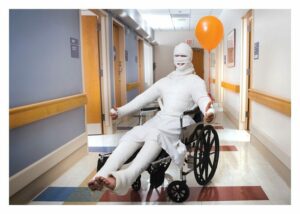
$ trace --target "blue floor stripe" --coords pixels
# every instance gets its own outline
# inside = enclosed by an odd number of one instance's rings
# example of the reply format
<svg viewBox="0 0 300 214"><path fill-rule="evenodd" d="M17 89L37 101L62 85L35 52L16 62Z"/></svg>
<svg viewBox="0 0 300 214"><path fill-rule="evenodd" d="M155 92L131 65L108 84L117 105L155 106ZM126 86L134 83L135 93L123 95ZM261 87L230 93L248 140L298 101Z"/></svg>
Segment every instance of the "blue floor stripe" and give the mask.
<svg viewBox="0 0 300 214"><path fill-rule="evenodd" d="M65 201L74 190L74 187L48 187L45 191L41 193L38 197L33 200L35 201Z"/></svg>
<svg viewBox="0 0 300 214"><path fill-rule="evenodd" d="M99 152L105 153L109 153L113 151L116 147L115 146L113 147L89 147L89 152L97 152L101 153Z"/></svg>
<svg viewBox="0 0 300 214"><path fill-rule="evenodd" d="M93 192L87 187L49 187L45 190L36 198L32 201L51 201L72 202L95 202L99 201L100 196L100 192L96 191L97 192Z"/></svg>

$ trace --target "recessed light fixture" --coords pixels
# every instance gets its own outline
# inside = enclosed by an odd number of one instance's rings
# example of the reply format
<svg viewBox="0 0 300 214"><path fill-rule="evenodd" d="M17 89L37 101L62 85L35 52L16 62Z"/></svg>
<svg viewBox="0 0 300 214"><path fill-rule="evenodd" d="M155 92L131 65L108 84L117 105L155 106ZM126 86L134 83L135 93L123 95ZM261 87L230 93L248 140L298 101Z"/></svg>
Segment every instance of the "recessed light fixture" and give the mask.
<svg viewBox="0 0 300 214"><path fill-rule="evenodd" d="M129 15L124 11L119 15L119 16L123 18Z"/></svg>

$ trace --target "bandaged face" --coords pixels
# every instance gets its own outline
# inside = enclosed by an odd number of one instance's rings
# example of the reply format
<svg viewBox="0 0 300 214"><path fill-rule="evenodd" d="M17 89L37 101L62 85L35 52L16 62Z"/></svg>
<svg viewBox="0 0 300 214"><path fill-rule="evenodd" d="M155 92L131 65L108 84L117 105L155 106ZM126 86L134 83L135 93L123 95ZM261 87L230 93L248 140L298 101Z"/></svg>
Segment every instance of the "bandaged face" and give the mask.
<svg viewBox="0 0 300 214"><path fill-rule="evenodd" d="M188 68L192 67L192 56L193 52L191 48L188 44L184 43L181 43L175 47L174 50L174 63L176 67L176 70L183 71L187 69Z"/></svg>

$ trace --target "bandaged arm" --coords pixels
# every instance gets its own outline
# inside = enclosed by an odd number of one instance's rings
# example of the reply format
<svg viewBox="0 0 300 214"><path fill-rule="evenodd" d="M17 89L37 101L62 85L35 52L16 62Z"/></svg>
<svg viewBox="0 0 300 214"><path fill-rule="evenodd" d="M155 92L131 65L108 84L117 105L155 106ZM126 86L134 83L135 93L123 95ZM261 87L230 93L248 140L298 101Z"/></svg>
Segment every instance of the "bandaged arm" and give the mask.
<svg viewBox="0 0 300 214"><path fill-rule="evenodd" d="M118 116L120 117L124 116L141 109L142 107L151 102L159 98L160 96L160 92L159 85L161 84L161 80L159 80L149 88L146 90L141 94L136 97L131 101L128 103L117 109Z"/></svg>
<svg viewBox="0 0 300 214"><path fill-rule="evenodd" d="M192 89L192 98L194 102L198 105L201 111L205 116L206 112L208 106L211 102L210 96L209 98L206 88L206 86L204 80L197 76L193 84Z"/></svg>

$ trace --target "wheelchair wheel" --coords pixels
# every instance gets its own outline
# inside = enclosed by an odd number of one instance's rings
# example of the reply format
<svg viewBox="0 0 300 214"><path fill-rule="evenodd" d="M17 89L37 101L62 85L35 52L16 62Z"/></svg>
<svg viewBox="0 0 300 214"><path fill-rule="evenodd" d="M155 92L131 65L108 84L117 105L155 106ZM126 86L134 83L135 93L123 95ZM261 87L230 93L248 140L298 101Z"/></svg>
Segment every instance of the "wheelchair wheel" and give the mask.
<svg viewBox="0 0 300 214"><path fill-rule="evenodd" d="M99 156L97 164L97 172L103 167L108 158L109 157L105 156L103 157L100 153Z"/></svg>
<svg viewBox="0 0 300 214"><path fill-rule="evenodd" d="M211 125L207 125L200 129L194 130L197 137L194 153L194 173L196 181L200 185L205 185L209 183L213 177L216 171L218 163L219 157L219 140L218 135L215 129Z"/></svg>
<svg viewBox="0 0 300 214"><path fill-rule="evenodd" d="M141 187L141 176L139 176L136 180L131 186L134 191L139 191Z"/></svg>
<svg viewBox="0 0 300 214"><path fill-rule="evenodd" d="M189 196L189 189L186 183L186 181L174 181L170 183L167 188L167 193L169 197L172 201L177 202L177 203L186 201Z"/></svg>

